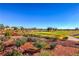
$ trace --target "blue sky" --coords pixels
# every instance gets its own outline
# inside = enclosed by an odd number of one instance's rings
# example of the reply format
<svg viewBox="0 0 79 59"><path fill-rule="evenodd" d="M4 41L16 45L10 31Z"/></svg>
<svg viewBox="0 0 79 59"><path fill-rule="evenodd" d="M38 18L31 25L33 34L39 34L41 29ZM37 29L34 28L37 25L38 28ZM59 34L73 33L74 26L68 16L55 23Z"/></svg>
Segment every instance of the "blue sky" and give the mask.
<svg viewBox="0 0 79 59"><path fill-rule="evenodd" d="M41 4L36 3L38 4L31 3L33 4L28 3L30 4L25 3L27 4L10 4L12 3L8 4L8 3L6 4L0 4L0 24L2 24L12 26L22 26L28 28L29 26L29 28L33 27L42 28L52 27L63 28L72 28L79 27L79 4L60 4L62 3L58 4L57 3L55 4L56 3L46 4L47 3L43 4L39 3Z"/></svg>

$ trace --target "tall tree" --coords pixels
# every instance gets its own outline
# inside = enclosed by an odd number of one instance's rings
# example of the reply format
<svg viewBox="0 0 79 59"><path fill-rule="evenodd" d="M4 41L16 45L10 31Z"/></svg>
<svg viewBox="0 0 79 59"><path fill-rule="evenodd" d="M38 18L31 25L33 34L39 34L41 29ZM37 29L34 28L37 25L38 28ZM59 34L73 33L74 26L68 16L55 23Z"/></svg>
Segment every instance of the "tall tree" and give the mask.
<svg viewBox="0 0 79 59"><path fill-rule="evenodd" d="M20 29L23 30L24 30L24 27L20 26Z"/></svg>
<svg viewBox="0 0 79 59"><path fill-rule="evenodd" d="M47 31L51 31L52 29L52 27L48 27L47 30Z"/></svg>
<svg viewBox="0 0 79 59"><path fill-rule="evenodd" d="M9 28L9 26L5 26L5 28Z"/></svg>
<svg viewBox="0 0 79 59"><path fill-rule="evenodd" d="M0 29L4 29L5 28L3 24L0 24Z"/></svg>
<svg viewBox="0 0 79 59"><path fill-rule="evenodd" d="M77 28L76 26L75 30L79 30L78 26Z"/></svg>
<svg viewBox="0 0 79 59"><path fill-rule="evenodd" d="M13 30L17 30L19 28L17 27L13 26L15 27L11 27L15 29Z"/></svg>

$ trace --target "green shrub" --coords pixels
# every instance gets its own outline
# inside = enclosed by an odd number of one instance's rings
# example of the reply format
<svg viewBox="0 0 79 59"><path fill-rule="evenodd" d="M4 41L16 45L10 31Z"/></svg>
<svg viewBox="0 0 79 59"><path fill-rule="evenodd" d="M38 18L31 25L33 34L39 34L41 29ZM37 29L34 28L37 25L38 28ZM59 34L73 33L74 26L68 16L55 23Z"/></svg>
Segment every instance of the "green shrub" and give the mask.
<svg viewBox="0 0 79 59"><path fill-rule="evenodd" d="M42 44L38 43L37 42L36 47L40 49L43 48Z"/></svg>
<svg viewBox="0 0 79 59"><path fill-rule="evenodd" d="M1 37L0 35L0 40L3 41L4 41L4 37Z"/></svg>
<svg viewBox="0 0 79 59"><path fill-rule="evenodd" d="M48 39L52 41L57 41L57 38L55 37Z"/></svg>
<svg viewBox="0 0 79 59"><path fill-rule="evenodd" d="M27 38L26 37L22 37L20 40L23 42L23 45L26 41L27 43Z"/></svg>
<svg viewBox="0 0 79 59"><path fill-rule="evenodd" d="M55 48L57 44L55 43L51 43L50 46L51 49L54 49Z"/></svg>
<svg viewBox="0 0 79 59"><path fill-rule="evenodd" d="M48 39L52 39L52 37L44 36L44 38Z"/></svg>
<svg viewBox="0 0 79 59"><path fill-rule="evenodd" d="M11 36L13 34L11 32L7 32L3 35L7 36Z"/></svg>
<svg viewBox="0 0 79 59"><path fill-rule="evenodd" d="M39 55L40 56L51 56L51 55L50 51L49 51L44 50L40 52Z"/></svg>
<svg viewBox="0 0 79 59"><path fill-rule="evenodd" d="M33 34L27 34L27 36L32 37L36 36Z"/></svg>
<svg viewBox="0 0 79 59"><path fill-rule="evenodd" d="M6 57L7 56L22 56L24 55L20 52L16 50L12 50L14 51L7 53Z"/></svg>
<svg viewBox="0 0 79 59"><path fill-rule="evenodd" d="M21 40L16 40L16 45L17 47L21 46L22 42L21 44Z"/></svg>
<svg viewBox="0 0 79 59"><path fill-rule="evenodd" d="M47 43L43 41L37 41L36 43L35 41L35 45L34 43L35 47L36 47L40 49L45 48L47 44Z"/></svg>
<svg viewBox="0 0 79 59"><path fill-rule="evenodd" d="M0 51L3 51L4 50L4 46L2 45L0 45Z"/></svg>
<svg viewBox="0 0 79 59"><path fill-rule="evenodd" d="M28 37L28 35L26 34L23 35L24 37Z"/></svg>
<svg viewBox="0 0 79 59"><path fill-rule="evenodd" d="M57 38L55 37L51 40L56 41L57 41Z"/></svg>
<svg viewBox="0 0 79 59"><path fill-rule="evenodd" d="M4 49L4 47L1 40L0 41L0 51L3 51Z"/></svg>
<svg viewBox="0 0 79 59"><path fill-rule="evenodd" d="M17 39L15 43L17 47L21 46L22 45L27 41L26 38L20 38L22 39Z"/></svg>
<svg viewBox="0 0 79 59"><path fill-rule="evenodd" d="M37 38L35 37L28 37L27 40L27 42L36 42L37 40Z"/></svg>
<svg viewBox="0 0 79 59"><path fill-rule="evenodd" d="M68 39L68 37L67 36L63 34L64 35L55 35L55 38L57 38L57 40L64 41Z"/></svg>
<svg viewBox="0 0 79 59"><path fill-rule="evenodd" d="M67 40L68 38L69 37L64 37L63 40Z"/></svg>
<svg viewBox="0 0 79 59"><path fill-rule="evenodd" d="M55 37L44 36L43 38L53 41L56 41L58 39Z"/></svg>

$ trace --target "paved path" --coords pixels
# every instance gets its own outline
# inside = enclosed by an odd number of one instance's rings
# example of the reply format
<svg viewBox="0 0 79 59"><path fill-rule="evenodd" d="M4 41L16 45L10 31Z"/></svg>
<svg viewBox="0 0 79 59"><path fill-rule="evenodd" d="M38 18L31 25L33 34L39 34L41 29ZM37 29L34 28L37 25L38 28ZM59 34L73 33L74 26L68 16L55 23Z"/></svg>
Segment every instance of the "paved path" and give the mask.
<svg viewBox="0 0 79 59"><path fill-rule="evenodd" d="M79 41L79 39L71 36L68 36L68 40L77 41Z"/></svg>

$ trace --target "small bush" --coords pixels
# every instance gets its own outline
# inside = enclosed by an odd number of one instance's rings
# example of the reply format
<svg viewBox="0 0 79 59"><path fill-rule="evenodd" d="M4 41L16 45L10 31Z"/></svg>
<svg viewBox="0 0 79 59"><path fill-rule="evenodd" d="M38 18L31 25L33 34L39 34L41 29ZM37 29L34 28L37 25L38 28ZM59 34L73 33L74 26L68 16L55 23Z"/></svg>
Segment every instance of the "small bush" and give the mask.
<svg viewBox="0 0 79 59"><path fill-rule="evenodd" d="M64 35L57 35L54 37L58 39L56 40L64 41L68 39L68 37Z"/></svg>
<svg viewBox="0 0 79 59"><path fill-rule="evenodd" d="M57 38L55 37L51 40L56 41L57 41Z"/></svg>
<svg viewBox="0 0 79 59"><path fill-rule="evenodd" d="M4 37L1 37L0 35L0 40L3 41L4 41Z"/></svg>
<svg viewBox="0 0 79 59"><path fill-rule="evenodd" d="M23 35L24 37L28 37L28 35L26 34Z"/></svg>
<svg viewBox="0 0 79 59"><path fill-rule="evenodd" d="M22 44L20 40L16 40L16 43L15 43L17 47L21 46L21 44Z"/></svg>
<svg viewBox="0 0 79 59"><path fill-rule="evenodd" d="M45 48L47 45L47 43L43 41L37 41L36 43L35 41L35 45L34 43L35 47L36 47L40 49Z"/></svg>
<svg viewBox="0 0 79 59"><path fill-rule="evenodd" d="M44 36L45 39L52 39L52 37Z"/></svg>
<svg viewBox="0 0 79 59"><path fill-rule="evenodd" d="M23 38L16 40L16 42L15 43L17 47L21 46L22 45L26 42L26 39L24 38Z"/></svg>
<svg viewBox="0 0 79 59"><path fill-rule="evenodd" d="M65 40L66 40L69 38L67 37L62 38Z"/></svg>
<svg viewBox="0 0 79 59"><path fill-rule="evenodd" d="M28 37L27 40L27 42L36 42L37 40L37 38L33 37Z"/></svg>
<svg viewBox="0 0 79 59"><path fill-rule="evenodd" d="M57 41L57 38L55 37L53 38L48 39L51 41Z"/></svg>
<svg viewBox="0 0 79 59"><path fill-rule="evenodd" d="M58 39L55 37L43 36L43 38L53 41L56 41Z"/></svg>
<svg viewBox="0 0 79 59"><path fill-rule="evenodd" d="M6 57L7 56L22 56L24 55L20 52L16 50L12 50L14 51L7 53Z"/></svg>
<svg viewBox="0 0 79 59"><path fill-rule="evenodd" d="M3 51L4 49L4 47L1 40L0 41L0 51Z"/></svg>
<svg viewBox="0 0 79 59"><path fill-rule="evenodd" d="M40 52L39 55L40 56L51 56L51 55L50 51L49 51L44 50Z"/></svg>
<svg viewBox="0 0 79 59"><path fill-rule="evenodd" d="M11 36L13 34L11 32L7 32L3 35L7 36Z"/></svg>
<svg viewBox="0 0 79 59"><path fill-rule="evenodd" d="M2 45L0 45L0 51L3 51L4 50L4 46Z"/></svg>
<svg viewBox="0 0 79 59"><path fill-rule="evenodd" d="M59 38L59 40L64 41L68 39L68 37L61 37L63 38Z"/></svg>
<svg viewBox="0 0 79 59"><path fill-rule="evenodd" d="M57 44L55 43L51 43L50 46L51 49L54 49L55 48Z"/></svg>
<svg viewBox="0 0 79 59"><path fill-rule="evenodd" d="M36 47L40 49L43 48L42 44L37 43L36 46Z"/></svg>

